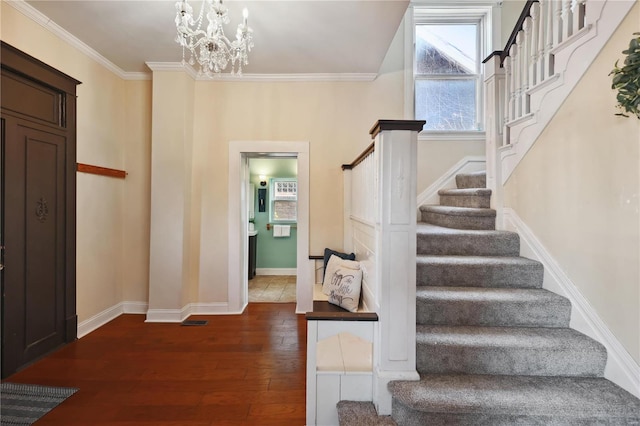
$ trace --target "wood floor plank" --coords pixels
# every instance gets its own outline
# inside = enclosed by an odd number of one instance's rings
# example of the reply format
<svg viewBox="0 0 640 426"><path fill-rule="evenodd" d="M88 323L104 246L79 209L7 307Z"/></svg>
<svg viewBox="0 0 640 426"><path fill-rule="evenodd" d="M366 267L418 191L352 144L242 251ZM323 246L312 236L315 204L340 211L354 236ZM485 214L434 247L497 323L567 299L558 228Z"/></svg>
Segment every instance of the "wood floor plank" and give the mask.
<svg viewBox="0 0 640 426"><path fill-rule="evenodd" d="M195 316L190 319L205 319L210 322L205 326L182 326L178 324L145 323L143 315L122 315L100 328L10 377L5 381L79 388L78 392L40 420L37 425L157 425L164 426L283 425L302 426L305 422L306 324L304 316L295 314L295 304L286 303L270 304L250 304L243 315Z"/></svg>

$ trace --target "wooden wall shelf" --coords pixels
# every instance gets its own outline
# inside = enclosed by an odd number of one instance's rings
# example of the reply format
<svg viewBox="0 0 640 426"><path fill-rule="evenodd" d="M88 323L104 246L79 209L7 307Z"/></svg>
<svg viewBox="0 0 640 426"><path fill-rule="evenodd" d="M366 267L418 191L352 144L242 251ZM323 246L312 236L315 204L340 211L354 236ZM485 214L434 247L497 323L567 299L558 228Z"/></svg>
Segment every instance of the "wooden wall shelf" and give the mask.
<svg viewBox="0 0 640 426"><path fill-rule="evenodd" d="M81 163L77 163L77 171L80 172L94 174L122 179L126 178L127 173L126 171L91 165Z"/></svg>

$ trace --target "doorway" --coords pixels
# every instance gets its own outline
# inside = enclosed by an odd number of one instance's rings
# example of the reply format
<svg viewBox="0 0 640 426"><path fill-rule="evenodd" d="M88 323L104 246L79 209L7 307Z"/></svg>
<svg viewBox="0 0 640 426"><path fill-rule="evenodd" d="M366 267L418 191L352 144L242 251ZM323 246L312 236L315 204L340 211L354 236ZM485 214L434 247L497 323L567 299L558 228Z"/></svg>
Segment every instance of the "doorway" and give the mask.
<svg viewBox="0 0 640 426"><path fill-rule="evenodd" d="M249 302L282 303L296 302L297 193L297 157L293 156L272 154L267 156L249 154L249 189L248 193L249 241L249 277L248 288Z"/></svg>
<svg viewBox="0 0 640 426"><path fill-rule="evenodd" d="M228 305L230 311L242 312L249 302L248 292L249 238L248 196L250 175L249 166L249 159L253 157L267 157L280 156L297 158L298 174L297 180L298 196L297 210L298 209L295 274L296 302L296 312L303 313L311 310L313 289L313 268L309 267L309 142L253 141L231 141L229 145L229 209L228 213L229 233L229 264Z"/></svg>

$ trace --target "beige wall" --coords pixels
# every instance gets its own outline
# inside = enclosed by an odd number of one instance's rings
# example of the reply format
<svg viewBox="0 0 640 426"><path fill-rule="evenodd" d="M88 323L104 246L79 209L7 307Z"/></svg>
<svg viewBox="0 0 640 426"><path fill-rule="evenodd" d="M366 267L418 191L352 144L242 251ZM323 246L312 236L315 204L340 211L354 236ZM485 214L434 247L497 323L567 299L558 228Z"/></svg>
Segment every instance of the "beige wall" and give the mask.
<svg viewBox="0 0 640 426"><path fill-rule="evenodd" d="M640 119L615 117L615 92L610 89L611 80L608 74L627 47L640 19L640 7L637 3L549 125L508 181L505 188L506 205L513 208L545 246L601 318L636 361L640 361L640 204L639 196L640 178Z"/></svg>
<svg viewBox="0 0 640 426"><path fill-rule="evenodd" d="M418 140L418 146L417 194L419 195L463 158L469 156L485 156L485 140Z"/></svg>
<svg viewBox="0 0 640 426"><path fill-rule="evenodd" d="M501 15L501 39L502 41L500 46L496 46L494 50L502 50L506 44L526 3L526 0L506 0L502 2Z"/></svg>
<svg viewBox="0 0 640 426"><path fill-rule="evenodd" d="M151 96L152 86L151 81L127 81L125 85L126 109L124 140L124 167L128 174L125 181L124 190L124 200L122 208L123 222L123 246L122 250L123 264L123 301L148 302L149 264L149 235L151 187L150 177L151 165Z"/></svg>
<svg viewBox="0 0 640 426"><path fill-rule="evenodd" d="M166 253L166 265L179 261L178 279L184 284L171 296L178 305L193 302L224 302L227 297L227 230L228 142L234 140L310 141L310 254L320 254L325 246L340 247L342 243L342 164L352 161L371 141L368 131L377 119L401 119L404 114L404 31L401 27L392 43L379 75L374 82L183 82L182 87L193 86L191 95L179 94L177 99L167 83L156 93L156 81L124 81L2 1L2 39L83 82L78 88L78 161L128 171L126 180L78 174L78 230L77 287L79 322L83 321L124 301L149 302L150 247L161 248L167 241L151 242L151 212L155 209L171 209L175 206L165 198L166 203L151 208L153 129L165 139L172 137L162 132L177 116L155 110L152 105L158 96L170 102L183 102L184 111L193 118L192 126L183 126L181 135L183 147L179 166L160 162L153 172L168 177L175 176L179 184L180 229L174 230L183 236L177 253ZM462 157L479 153L480 142L421 142L420 171L421 190ZM212 273L200 278L201 260ZM151 267L161 276L166 266ZM158 307L177 307L163 302ZM173 186L169 178L165 190Z"/></svg>
<svg viewBox="0 0 640 426"><path fill-rule="evenodd" d="M82 82L77 91L77 162L120 169L124 169L125 163L124 146L126 137L124 123L127 116L123 104L126 92L124 81L103 67L26 17L2 1L1 39ZM80 322L121 302L123 298L123 265L122 251L124 243L123 228L123 217L125 180L116 179L79 173L77 177L77 313Z"/></svg>
<svg viewBox="0 0 640 426"><path fill-rule="evenodd" d="M202 261L212 273L206 276L216 276L216 282L201 283L200 302L226 301L227 283L227 253L228 145L229 141L309 141L310 148L310 254L321 254L325 247L342 247L342 164L351 162L371 141L368 131L378 118L400 118L402 114L402 102L393 102L393 93L399 86L400 75L383 77L374 82L270 83L244 82L239 83L219 82L196 82L195 110L199 111L195 121L194 145L201 150L193 154L204 159L197 172L202 182Z"/></svg>

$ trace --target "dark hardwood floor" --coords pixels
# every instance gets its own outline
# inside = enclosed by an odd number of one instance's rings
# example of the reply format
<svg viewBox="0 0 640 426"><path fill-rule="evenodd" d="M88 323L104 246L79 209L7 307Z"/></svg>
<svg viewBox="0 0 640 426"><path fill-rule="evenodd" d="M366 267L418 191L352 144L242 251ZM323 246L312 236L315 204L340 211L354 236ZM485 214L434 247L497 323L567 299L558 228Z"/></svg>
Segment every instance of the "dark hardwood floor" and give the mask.
<svg viewBox="0 0 640 426"><path fill-rule="evenodd" d="M295 304L269 304L255 303L249 305L244 314L233 316L193 316L189 319L208 319L207 326L144 323L144 315L122 315L99 329L6 379L11 382L77 387L79 391L35 424L40 425L217 425L305 425L306 317L295 314Z"/></svg>

